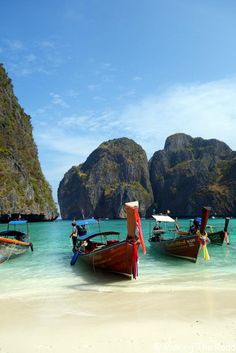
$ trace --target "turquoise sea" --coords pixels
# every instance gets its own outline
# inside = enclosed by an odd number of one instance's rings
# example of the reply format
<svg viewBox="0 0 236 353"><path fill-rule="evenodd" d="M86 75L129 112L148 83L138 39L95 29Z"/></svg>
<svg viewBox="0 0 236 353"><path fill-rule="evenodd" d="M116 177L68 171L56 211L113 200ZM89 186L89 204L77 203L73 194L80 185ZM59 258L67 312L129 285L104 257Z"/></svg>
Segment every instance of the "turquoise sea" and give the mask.
<svg viewBox="0 0 236 353"><path fill-rule="evenodd" d="M236 282L236 219L230 219L229 229L230 245L223 244L223 246L209 245L208 249L210 256L210 261L205 261L201 252L196 264L175 258L161 256L151 251L148 241L149 234L154 224L147 220L142 219L142 226L147 248L147 254L143 256L141 248L139 254L139 275L137 280L129 280L114 274L95 273L79 262L74 266L70 266L72 250L71 240L69 236L71 232L71 221L59 221L44 223L29 223L29 230L34 248L34 252L29 251L25 254L0 265L0 286L1 298L8 298L17 296L22 297L26 295L34 296L44 296L59 295L64 292L85 291L94 291L99 292L108 291L135 291L150 292L170 288L177 290L184 288L188 289L209 287L218 288L235 288ZM120 231L122 235L126 237L126 220L108 220L100 222L101 230L113 230ZM214 225L223 227L224 219L213 219L210 223ZM181 228L189 226L189 220L179 220ZM0 230L4 230L7 225L0 224Z"/></svg>

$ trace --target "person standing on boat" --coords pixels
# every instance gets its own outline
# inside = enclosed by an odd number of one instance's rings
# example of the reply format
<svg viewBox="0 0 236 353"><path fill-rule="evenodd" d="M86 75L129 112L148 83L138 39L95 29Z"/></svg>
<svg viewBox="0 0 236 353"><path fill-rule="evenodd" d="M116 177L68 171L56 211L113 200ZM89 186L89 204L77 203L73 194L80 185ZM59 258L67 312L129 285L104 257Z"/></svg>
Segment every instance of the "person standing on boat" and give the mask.
<svg viewBox="0 0 236 353"><path fill-rule="evenodd" d="M72 222L72 232L70 236L72 239L73 247L73 251L75 251L75 249L77 241L77 230L76 223L74 222Z"/></svg>

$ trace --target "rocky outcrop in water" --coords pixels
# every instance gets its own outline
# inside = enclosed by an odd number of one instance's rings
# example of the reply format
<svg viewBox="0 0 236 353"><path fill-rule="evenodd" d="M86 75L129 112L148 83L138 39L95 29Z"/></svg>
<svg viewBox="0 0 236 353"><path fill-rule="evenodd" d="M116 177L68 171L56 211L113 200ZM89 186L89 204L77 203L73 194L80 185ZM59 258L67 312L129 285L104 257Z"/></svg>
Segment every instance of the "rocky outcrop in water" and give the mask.
<svg viewBox="0 0 236 353"><path fill-rule="evenodd" d="M83 214L87 217L90 216L106 218L120 218L124 217L123 209L122 207L125 202L137 200L140 202L140 212L143 217L153 201L152 192L149 177L147 157L142 147L133 141L127 138L119 138L102 143L96 150L92 152L85 162L81 165L72 167L65 175L59 186L58 193L58 199L62 218L67 219L80 218Z"/></svg>
<svg viewBox="0 0 236 353"><path fill-rule="evenodd" d="M12 84L3 66L0 64L0 221L7 221L10 215L16 218L19 214L23 217L32 221L43 221L55 219L58 215L55 203L53 201L51 189L42 172L38 158L37 148L34 142L32 134L32 127L29 116L28 116L18 102L14 94Z"/></svg>
<svg viewBox="0 0 236 353"><path fill-rule="evenodd" d="M178 216L191 217L199 215L203 206L212 206L212 215L232 216L236 214L236 154L224 143L215 139L205 140L201 138L194 138L185 134L176 134L167 138L164 149L159 151L155 152L149 163L151 185L152 185L155 202L154 206L160 212L164 212L169 209L172 215Z"/></svg>

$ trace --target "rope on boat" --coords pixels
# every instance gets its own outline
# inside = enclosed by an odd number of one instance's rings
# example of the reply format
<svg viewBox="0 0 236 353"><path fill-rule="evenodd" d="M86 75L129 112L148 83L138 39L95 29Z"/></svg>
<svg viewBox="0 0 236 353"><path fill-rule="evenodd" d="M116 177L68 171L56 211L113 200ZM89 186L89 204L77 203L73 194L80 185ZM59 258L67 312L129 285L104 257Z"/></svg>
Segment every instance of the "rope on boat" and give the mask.
<svg viewBox="0 0 236 353"><path fill-rule="evenodd" d="M14 248L15 250L16 244L16 243L13 244L15 245L11 247L11 251L9 253L8 258L7 256L6 260L5 260L0 264L4 264L3 263L8 261L12 255L13 253Z"/></svg>
<svg viewBox="0 0 236 353"><path fill-rule="evenodd" d="M4 259L4 261L0 263L1 264L8 261L12 255L18 244L19 243L14 242L13 244L12 242L10 243L15 245L11 246L11 249L8 256L7 257L5 261ZM29 244L29 248L30 246L32 253L33 251L33 245L31 241ZM9 249L9 246L8 247Z"/></svg>

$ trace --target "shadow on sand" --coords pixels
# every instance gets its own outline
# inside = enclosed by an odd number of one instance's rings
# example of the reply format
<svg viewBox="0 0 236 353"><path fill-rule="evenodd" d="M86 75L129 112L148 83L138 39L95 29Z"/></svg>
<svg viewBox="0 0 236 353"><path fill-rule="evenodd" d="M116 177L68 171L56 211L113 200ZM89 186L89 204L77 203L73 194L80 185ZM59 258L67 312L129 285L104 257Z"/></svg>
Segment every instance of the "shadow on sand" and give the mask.
<svg viewBox="0 0 236 353"><path fill-rule="evenodd" d="M130 282L130 278L125 276L97 269L94 269L86 264L82 261L78 259L75 265L71 266L71 269L75 275L78 279L74 285L68 287L72 289L79 290L101 291L102 289L107 291L112 290L112 287L117 285L120 287L126 287L128 282Z"/></svg>

